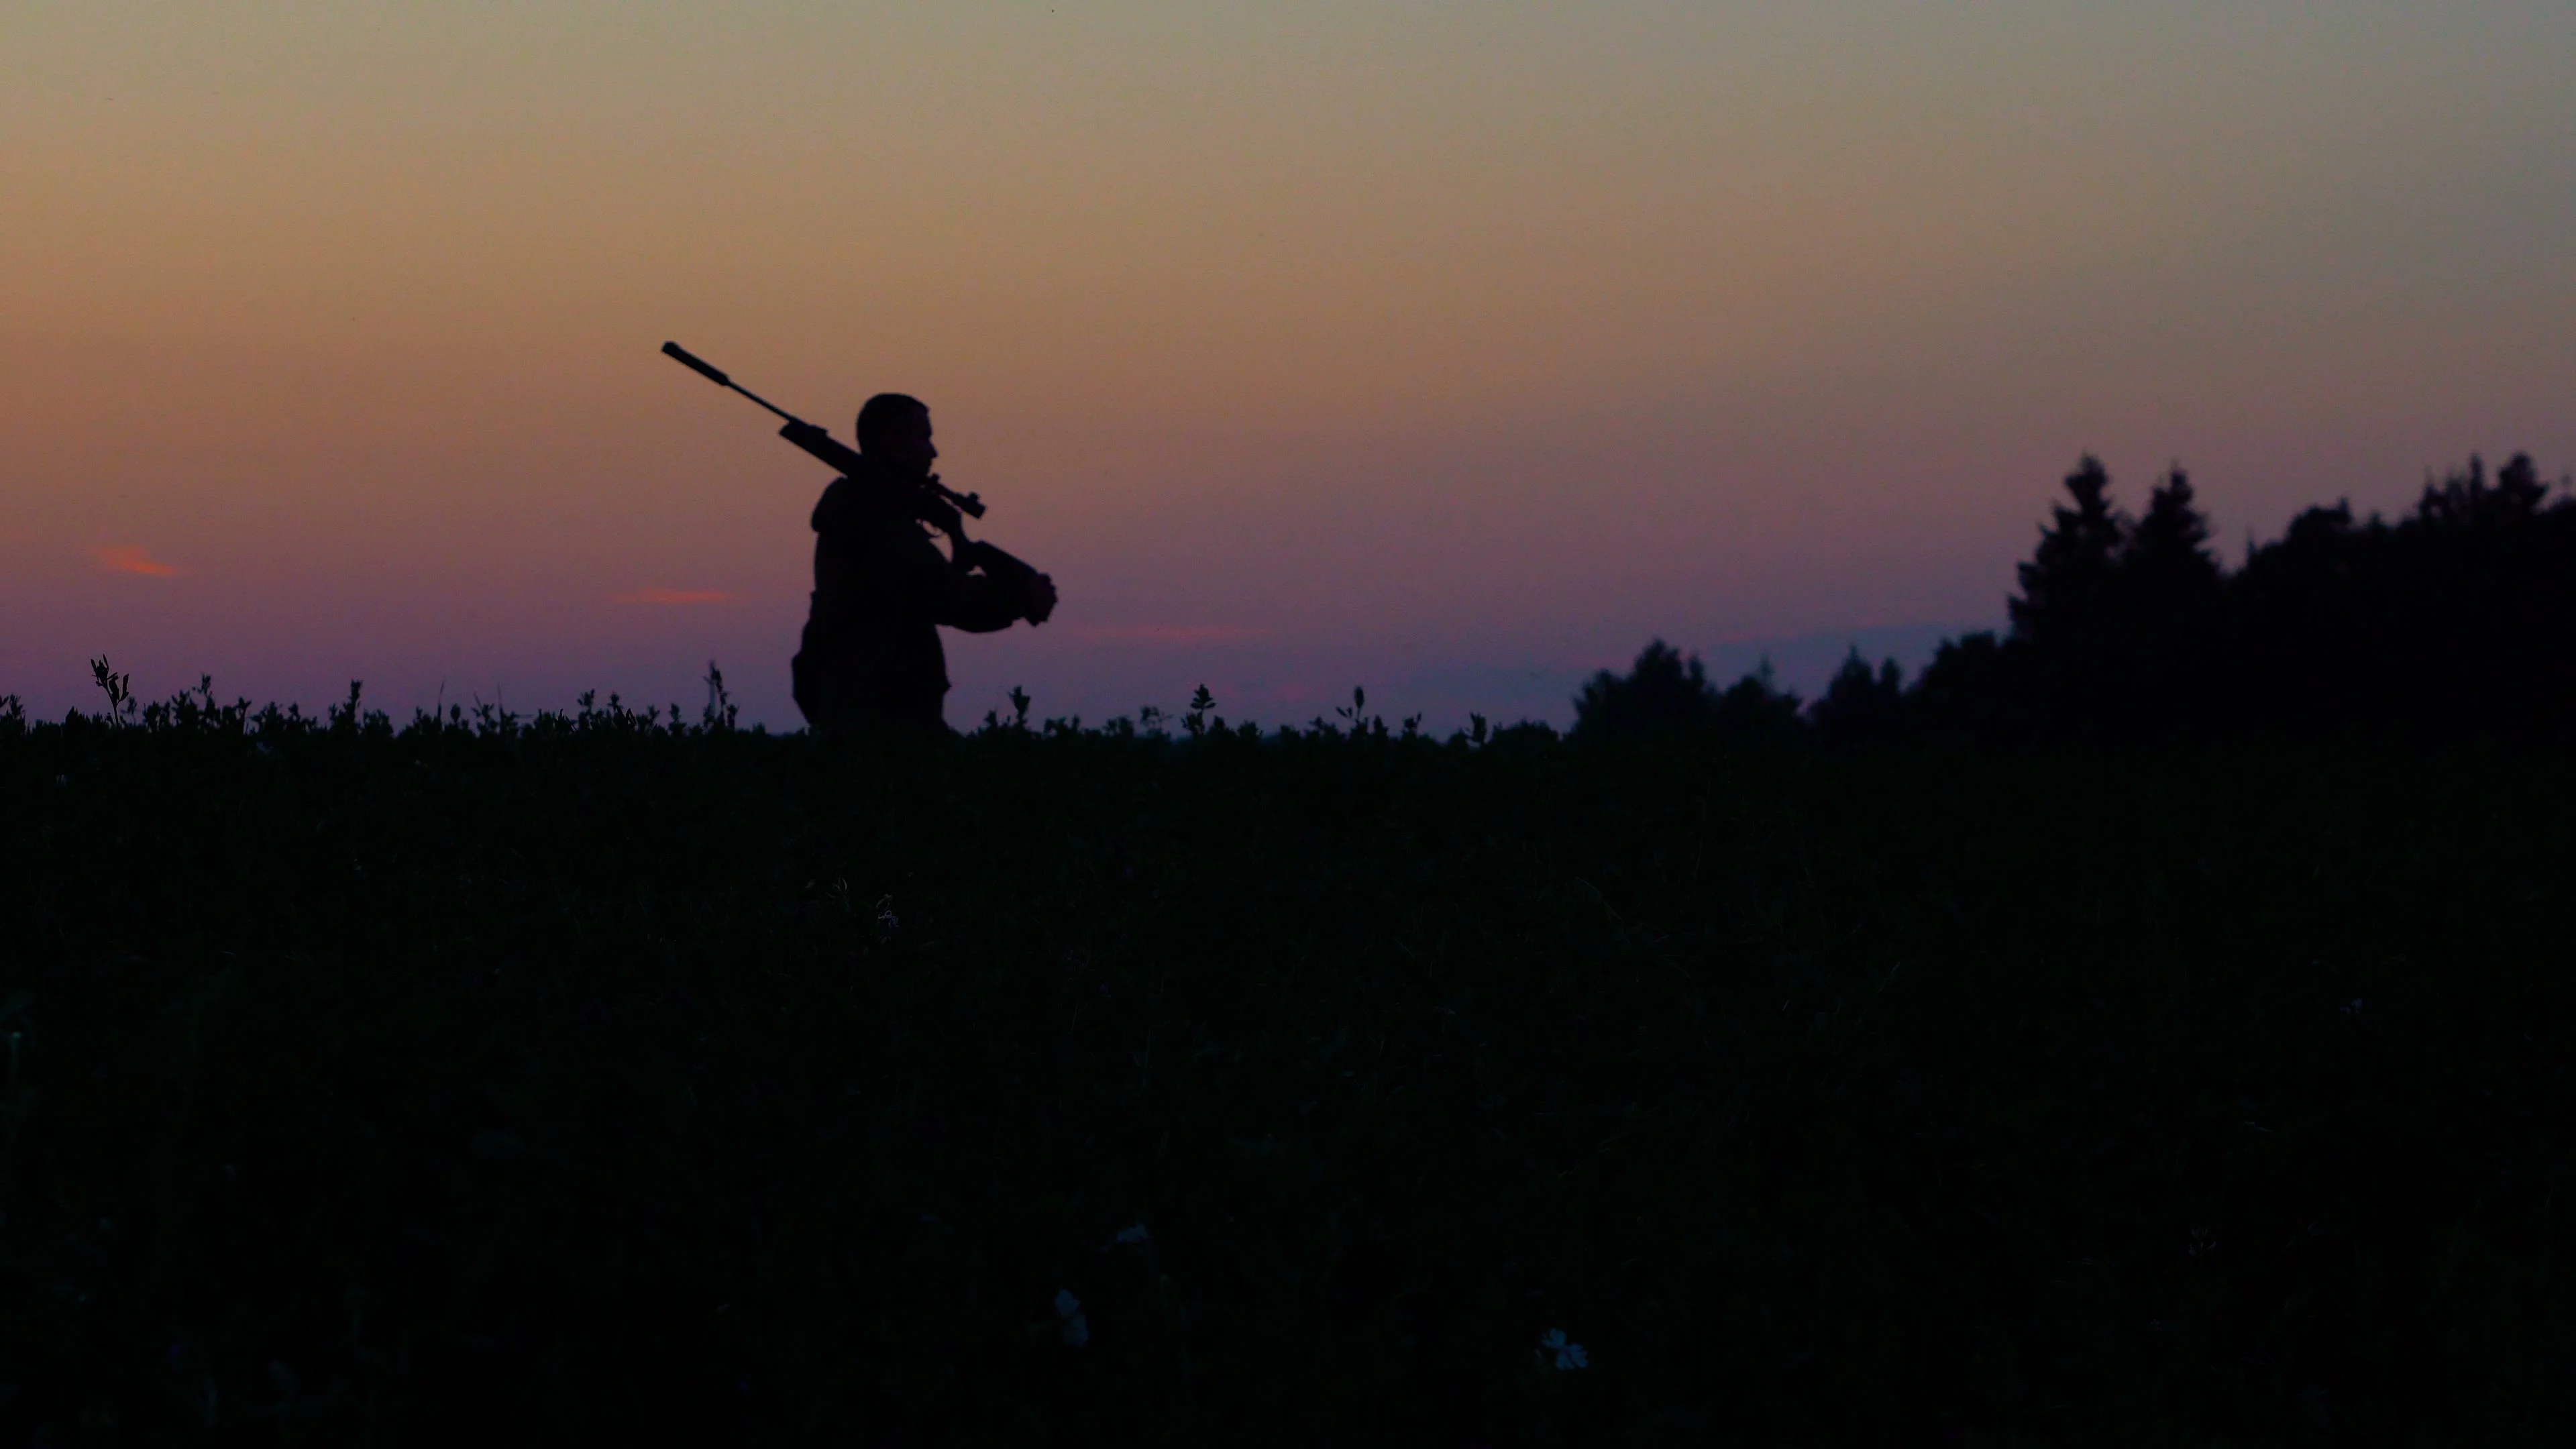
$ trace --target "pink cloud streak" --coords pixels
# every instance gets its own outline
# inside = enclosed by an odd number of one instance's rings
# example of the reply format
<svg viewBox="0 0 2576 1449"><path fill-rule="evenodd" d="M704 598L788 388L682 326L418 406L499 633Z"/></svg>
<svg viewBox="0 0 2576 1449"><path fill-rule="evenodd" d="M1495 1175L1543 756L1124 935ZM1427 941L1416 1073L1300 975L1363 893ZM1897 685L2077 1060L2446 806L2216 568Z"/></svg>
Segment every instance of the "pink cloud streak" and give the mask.
<svg viewBox="0 0 2576 1449"><path fill-rule="evenodd" d="M699 589L694 590L656 587L611 596L611 601L619 604L672 605L712 604L731 602L735 596L728 591Z"/></svg>
<svg viewBox="0 0 2576 1449"><path fill-rule="evenodd" d="M1154 625L1079 625L1070 630L1075 638L1088 642L1140 642L1160 644L1189 644L1243 641L1261 637L1262 631L1245 627L1216 625L1201 626Z"/></svg>
<svg viewBox="0 0 2576 1449"><path fill-rule="evenodd" d="M110 571L155 577L175 576L182 572L177 567L152 559L145 548L138 546L104 546L91 550L93 557L101 567Z"/></svg>

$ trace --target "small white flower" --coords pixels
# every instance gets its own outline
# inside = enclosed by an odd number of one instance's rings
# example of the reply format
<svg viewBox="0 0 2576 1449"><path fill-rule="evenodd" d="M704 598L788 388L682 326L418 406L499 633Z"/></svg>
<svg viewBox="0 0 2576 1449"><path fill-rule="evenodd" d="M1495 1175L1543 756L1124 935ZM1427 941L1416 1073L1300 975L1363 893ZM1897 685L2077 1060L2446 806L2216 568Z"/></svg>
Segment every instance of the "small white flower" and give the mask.
<svg viewBox="0 0 2576 1449"><path fill-rule="evenodd" d="M1570 1341L1563 1330L1551 1328L1542 1337L1539 1345L1541 1352L1554 1354L1554 1365L1560 1372L1588 1368L1588 1355L1581 1344Z"/></svg>
<svg viewBox="0 0 2576 1449"><path fill-rule="evenodd" d="M1067 1346L1079 1348L1086 1345L1088 1340L1087 1316L1083 1313L1080 1300L1067 1289L1060 1289L1054 1300L1054 1308L1062 1323L1061 1336Z"/></svg>
<svg viewBox="0 0 2576 1449"><path fill-rule="evenodd" d="M1138 1246L1150 1242L1150 1234L1146 1226L1140 1222L1120 1230L1116 1235L1116 1243L1125 1246Z"/></svg>

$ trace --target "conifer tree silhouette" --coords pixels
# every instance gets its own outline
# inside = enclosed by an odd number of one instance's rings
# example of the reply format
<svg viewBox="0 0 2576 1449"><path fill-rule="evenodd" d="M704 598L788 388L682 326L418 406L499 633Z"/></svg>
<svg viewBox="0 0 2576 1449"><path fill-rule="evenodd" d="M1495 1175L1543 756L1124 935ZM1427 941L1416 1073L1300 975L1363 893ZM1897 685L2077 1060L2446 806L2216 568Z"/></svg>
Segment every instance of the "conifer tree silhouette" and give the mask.
<svg viewBox="0 0 2576 1449"><path fill-rule="evenodd" d="M2023 725L2045 733L2092 732L2111 716L2118 673L2114 661L2114 580L2128 537L2130 522L2111 504L2109 475L2097 457L2087 453L2063 483L2074 505L2057 504L2031 560L2017 569L2021 592L2007 603L2013 627L2007 650L2008 663L2021 688L2010 712L2023 716Z"/></svg>
<svg viewBox="0 0 2576 1449"><path fill-rule="evenodd" d="M1855 650L1808 713L1763 670L1720 692L1698 662L1655 640L1625 677L1601 670L1577 697L1577 736L1600 739L1695 731L1736 738L1786 737L1802 730L1830 743L1925 736L2020 744L2073 740L2225 739L2264 734L2299 742L2338 736L2576 744L2576 480L2544 481L2531 457L2519 453L2490 476L2481 458L2428 483L2405 518L2357 520L2348 503L2307 509L2231 574L2216 556L2188 474L2177 464L2151 489L2143 516L2132 519L2115 506L2108 470L2088 453L2071 474L2008 603L2011 630L1945 640L1910 689L1892 661L1874 672Z"/></svg>
<svg viewBox="0 0 2576 1449"><path fill-rule="evenodd" d="M1607 669L1596 672L1576 697L1575 737L1590 740L1615 739L1684 732L1706 727L1715 713L1716 694L1696 653L1687 659L1660 638L1650 641L1624 678Z"/></svg>
<svg viewBox="0 0 2576 1449"><path fill-rule="evenodd" d="M1900 666L1891 658L1874 672L1854 645L1823 694L1809 709L1807 718L1819 738L1830 743L1849 744L1877 743L1895 738L1903 730L1906 699Z"/></svg>
<svg viewBox="0 0 2576 1449"><path fill-rule="evenodd" d="M2130 736L2157 736L2200 725L2218 706L2220 670L2216 632L2225 574L2207 546L2210 529L2198 510L2187 474L2177 464L2151 493L2147 511L2127 533L2109 592L2110 629L2098 646L2109 715L2102 723L2110 732Z"/></svg>
<svg viewBox="0 0 2576 1449"><path fill-rule="evenodd" d="M2127 521L2114 510L2109 497L2110 477L2098 459L2087 453L2063 483L2076 506L2054 505L2052 527L2045 528L2032 560L2017 569L2022 592L2007 604L2015 637L2043 651L2081 646L2100 627L2106 594L2127 534Z"/></svg>
<svg viewBox="0 0 2576 1449"><path fill-rule="evenodd" d="M1769 660L1722 692L1713 685L1696 653L1686 658L1661 639L1652 640L1624 677L1606 669L1596 672L1576 697L1575 738L1594 742L1691 735L1712 735L1743 740L1792 738L1799 732L1801 702L1795 693L1778 690Z"/></svg>
<svg viewBox="0 0 2576 1449"><path fill-rule="evenodd" d="M2147 511L2130 532L2120 559L2120 572L2129 582L2129 593L2145 607L2169 610L2192 610L2213 606L2221 588L2222 570L2208 547L2210 532L2206 518L2197 510L2187 474L2177 465L2151 493Z"/></svg>
<svg viewBox="0 0 2576 1449"><path fill-rule="evenodd" d="M2555 499L2529 456L2517 454L2490 478L2480 457L2425 487L2412 513L2392 523L2375 516L2357 523L2348 505L2311 509L2295 518L2281 540L2251 550L2246 567L2226 583L2223 622L2230 676L2248 726L2306 734L2356 732L2418 739L2483 737L2527 742L2576 739L2576 499Z"/></svg>

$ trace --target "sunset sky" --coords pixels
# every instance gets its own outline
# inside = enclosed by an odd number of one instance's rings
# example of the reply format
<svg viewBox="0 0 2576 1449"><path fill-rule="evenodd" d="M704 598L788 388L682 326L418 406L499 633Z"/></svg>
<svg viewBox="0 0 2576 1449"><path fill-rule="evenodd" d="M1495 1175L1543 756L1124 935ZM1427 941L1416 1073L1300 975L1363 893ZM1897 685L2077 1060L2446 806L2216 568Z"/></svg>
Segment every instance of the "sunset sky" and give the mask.
<svg viewBox="0 0 2576 1449"><path fill-rule="evenodd" d="M2566 0L2343 3L1520 3L594 3L17 3L0 16L0 683L44 715L91 703L85 659L103 652L154 697L213 674L218 694L324 702L356 679L397 716L439 700L560 708L584 687L696 708L713 657L754 719L795 728L785 672L811 580L807 513L827 477L759 412L656 355L671 338L843 436L866 394L899 388L932 404L948 482L991 503L985 534L1054 573L1065 602L1047 627L951 641L951 723L968 724L1023 682L1043 715L1175 707L1204 680L1230 715L1304 720L1366 686L1373 709L1567 720L1574 685L1660 634L1730 672L1767 653L1810 690L1850 644L1917 662L1940 634L1993 625L2062 474L2091 449L2132 504L2170 463L2190 469L2232 558L2310 501L2403 508L2432 468L2529 450L2553 478L2576 462L2576 18Z"/></svg>

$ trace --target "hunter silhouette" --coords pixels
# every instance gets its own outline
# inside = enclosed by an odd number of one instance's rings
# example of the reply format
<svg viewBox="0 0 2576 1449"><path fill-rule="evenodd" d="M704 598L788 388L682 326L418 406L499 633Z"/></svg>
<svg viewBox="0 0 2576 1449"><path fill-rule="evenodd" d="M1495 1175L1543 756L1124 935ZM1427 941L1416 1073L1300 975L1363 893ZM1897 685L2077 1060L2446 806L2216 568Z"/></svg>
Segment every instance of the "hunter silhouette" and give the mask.
<svg viewBox="0 0 2576 1449"><path fill-rule="evenodd" d="M1048 574L1004 568L964 541L960 517L928 484L937 454L928 407L910 396L890 393L871 397L857 416L858 463L825 490L811 517L817 536L811 609L792 668L794 700L816 732L831 736L874 725L944 732L943 703L950 686L937 626L996 633L1022 618L1041 623L1055 607L1056 591ZM958 541L952 557L943 555L922 526L926 521Z"/></svg>

